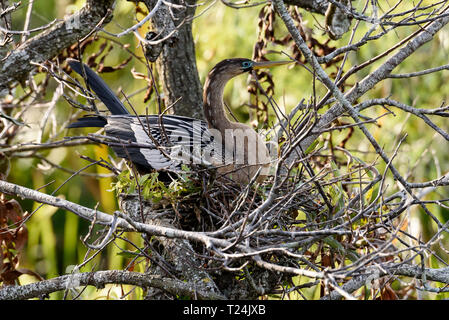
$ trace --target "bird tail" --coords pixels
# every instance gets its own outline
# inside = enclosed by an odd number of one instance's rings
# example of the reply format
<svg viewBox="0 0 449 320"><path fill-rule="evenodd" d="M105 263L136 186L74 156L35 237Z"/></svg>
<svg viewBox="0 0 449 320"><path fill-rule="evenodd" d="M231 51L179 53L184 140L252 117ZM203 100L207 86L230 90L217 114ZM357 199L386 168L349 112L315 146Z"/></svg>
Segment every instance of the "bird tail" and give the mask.
<svg viewBox="0 0 449 320"><path fill-rule="evenodd" d="M82 118L77 119L77 121L72 123L67 126L67 128L71 128L92 127L103 127L107 124L107 120L104 117L91 115L92 116L86 116Z"/></svg>
<svg viewBox="0 0 449 320"><path fill-rule="evenodd" d="M86 75L86 80L89 86L95 93L98 97L106 106L112 114L117 115L125 114L129 114L129 112L119 99L115 95L114 93L103 80L100 76L99 76L85 64L73 59L67 59L68 63L73 70L82 76Z"/></svg>

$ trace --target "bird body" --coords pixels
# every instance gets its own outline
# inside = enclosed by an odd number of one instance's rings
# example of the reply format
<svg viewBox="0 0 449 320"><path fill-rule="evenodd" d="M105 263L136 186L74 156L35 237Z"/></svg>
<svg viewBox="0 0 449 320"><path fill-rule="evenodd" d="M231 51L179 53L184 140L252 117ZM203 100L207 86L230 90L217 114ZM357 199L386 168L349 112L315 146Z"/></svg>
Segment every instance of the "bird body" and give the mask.
<svg viewBox="0 0 449 320"><path fill-rule="evenodd" d="M268 173L271 158L265 143L265 139L253 129L245 124L230 121L226 115L223 103L223 95L225 86L228 81L234 77L242 73L242 67L252 69L254 64L251 60L240 58L224 60L217 64L209 73L204 84L203 97L203 105L205 117L208 123L209 128L213 128L217 130L225 140L224 146L225 150L225 154L234 154L233 161L218 167L217 171L221 174L232 175L233 180L243 183L248 183L260 170L258 178L259 182L263 181Z"/></svg>
<svg viewBox="0 0 449 320"><path fill-rule="evenodd" d="M247 183L258 174L257 181L263 181L268 173L271 158L263 137L250 127L244 124L230 121L226 115L223 104L223 93L226 83L233 77L256 68L282 64L287 62L265 62L259 63L246 59L237 58L225 60L217 64L210 72L205 82L203 94L203 105L206 121L175 115L151 115L137 116L131 115L120 101L98 75L86 66L75 60L69 60L69 64L78 74L86 76L87 83L100 99L108 108L112 115L92 115L81 118L69 125L69 128L84 127L105 127L105 143L112 147L117 156L130 160L140 172L149 172L153 170L179 172L182 168L182 164L197 164L209 167L214 167L220 175L224 175L239 183Z"/></svg>

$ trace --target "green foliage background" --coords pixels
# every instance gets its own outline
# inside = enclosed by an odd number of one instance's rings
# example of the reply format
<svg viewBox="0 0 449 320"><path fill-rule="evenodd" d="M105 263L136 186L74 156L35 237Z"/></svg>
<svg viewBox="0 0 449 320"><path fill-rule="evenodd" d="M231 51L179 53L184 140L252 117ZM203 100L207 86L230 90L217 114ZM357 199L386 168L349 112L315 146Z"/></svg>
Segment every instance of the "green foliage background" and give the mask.
<svg viewBox="0 0 449 320"><path fill-rule="evenodd" d="M84 259L87 250L80 239L88 233L89 224L73 214L48 206L42 206L27 223L29 234L28 246L23 255L22 267L34 270L46 278L68 273ZM193 27L199 73L202 83L213 64L230 57L251 57L254 43L257 39L257 22L260 7L236 10L217 2L208 11L202 12L211 2L207 2L196 11L200 15L194 20ZM433 179L439 176L434 162L438 158L442 173L449 170L448 144L421 121L396 109L391 109L394 114L381 118L377 124L368 126L374 136L390 155L404 133L408 134L394 163L404 173L417 166L411 173L410 181L420 181ZM399 101L422 108L435 108L448 100L449 90L447 84L449 72L444 71L417 78L384 81L363 98L377 98L390 96ZM112 178L98 179L76 176L61 187L56 194L76 203L92 208L98 204L98 209L110 213L118 209L115 196L111 189ZM22 158L13 160L8 180L15 183L50 194L63 184L70 174L47 166L36 159ZM276 101L288 112L303 98L310 102L312 94L312 76L303 68L297 66L293 68L279 68L272 71L276 85ZM449 53L449 30L445 28L438 39L421 48L394 73L411 72L446 64ZM78 157L81 153L95 159L113 154L104 147L94 146L73 147L47 151L46 157L59 165L76 171L89 163ZM31 28L40 26L82 7L84 1L42 1L35 1ZM109 246L107 252L99 254L84 266L82 271L129 268L130 259L124 254L119 254L121 248L135 250L123 240ZM110 74L101 75L114 90L122 89L129 95L146 86L143 80L134 80L129 72L133 67L139 72L146 72L144 64L134 59L125 68ZM416 27L399 29L398 33L392 32L378 41L371 42L356 52L350 54L347 66L357 64L381 53L392 46L398 41L400 33L410 34ZM240 120L248 121L248 110L242 105L249 100L246 90L248 77L240 76L227 86L225 99ZM135 7L131 2L118 1L113 20L105 30L116 33L131 25ZM367 162L375 160L376 156L369 144L357 130L346 147ZM419 228L424 241L433 233L435 226L425 214L415 207L409 216ZM84 294L92 298L119 297L122 292L121 287L108 287L104 290L87 289ZM105 61L105 65L116 65L125 60L129 55L121 46L115 45ZM318 27L317 22L311 15L302 10L307 26L313 29L316 38L323 41L327 38ZM61 124L74 110L62 98L57 106L57 119ZM22 7L13 16L13 29L20 30L23 26L27 2L22 0ZM130 43L129 50L142 57L142 51L133 34L118 40L123 44ZM430 205L429 209L444 223L449 219L449 209ZM132 96L131 101L138 111L145 112L142 92ZM376 63L350 79L349 83L356 83L380 64ZM29 113L27 122L38 122L40 113L46 111L43 107ZM383 108L377 107L363 113L368 116L377 117L386 112ZM31 212L39 205L24 199L21 203L24 209ZM334 133L331 138L335 146L346 136L346 132ZM52 80L45 99L50 100L57 84ZM331 42L336 47L347 44L349 33L340 40ZM448 121L440 118L435 121L443 130L448 130ZM102 167L92 166L85 172L108 173ZM102 40L88 47L88 52L95 53ZM156 112L154 95L149 103L151 112ZM141 292L138 288L127 298L139 298ZM318 288L311 288L308 299L316 297ZM326 91L318 83L317 94L321 97ZM17 143L29 141L32 136L23 135ZM139 235L127 234L136 243L140 242ZM22 283L35 280L27 276L21 276ZM271 46L274 51L289 50L278 46ZM74 132L65 131L60 137L74 135ZM448 255L435 247L439 254L447 259ZM281 54L272 54L273 59L283 59ZM323 16L315 15L316 19L323 25ZM396 183L388 177L387 183L393 187ZM446 189L441 198L449 198L449 193ZM51 298L61 298L61 293L54 293ZM431 264L436 267L441 263L432 259ZM379 162L378 169L383 171L385 164ZM447 234L443 243L449 248ZM283 28L278 21L278 32L282 32ZM330 138L324 134L323 141ZM444 294L434 298L444 298Z"/></svg>

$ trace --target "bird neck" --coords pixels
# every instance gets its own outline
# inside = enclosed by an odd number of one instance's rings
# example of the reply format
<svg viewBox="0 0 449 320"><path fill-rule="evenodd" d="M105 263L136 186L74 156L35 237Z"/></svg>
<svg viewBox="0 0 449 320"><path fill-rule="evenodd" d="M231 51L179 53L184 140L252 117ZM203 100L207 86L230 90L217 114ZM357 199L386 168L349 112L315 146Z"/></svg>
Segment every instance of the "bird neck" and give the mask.
<svg viewBox="0 0 449 320"><path fill-rule="evenodd" d="M224 134L224 130L230 128L232 122L227 118L226 113L224 107L223 98L224 88L226 84L232 77L224 73L220 72L214 68L209 74L205 82L203 93L203 102L204 114L210 128L218 129Z"/></svg>

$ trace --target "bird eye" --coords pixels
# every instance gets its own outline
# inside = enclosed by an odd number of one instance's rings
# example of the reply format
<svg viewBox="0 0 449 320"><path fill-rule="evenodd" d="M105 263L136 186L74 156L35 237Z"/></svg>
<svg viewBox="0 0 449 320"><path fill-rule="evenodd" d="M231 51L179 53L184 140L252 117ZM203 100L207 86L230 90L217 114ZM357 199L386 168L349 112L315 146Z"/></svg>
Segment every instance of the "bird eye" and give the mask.
<svg viewBox="0 0 449 320"><path fill-rule="evenodd" d="M247 69L252 67L252 62L248 61L244 61L243 63L242 61L242 65L243 69Z"/></svg>

